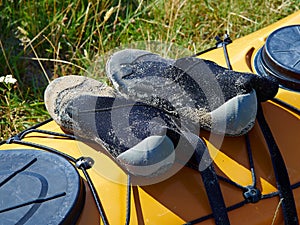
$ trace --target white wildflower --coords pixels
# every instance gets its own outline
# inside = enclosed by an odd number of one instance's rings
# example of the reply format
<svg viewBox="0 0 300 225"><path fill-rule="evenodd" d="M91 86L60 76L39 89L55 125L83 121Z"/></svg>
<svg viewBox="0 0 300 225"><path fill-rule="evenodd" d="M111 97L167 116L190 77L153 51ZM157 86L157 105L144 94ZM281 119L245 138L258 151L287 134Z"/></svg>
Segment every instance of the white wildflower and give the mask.
<svg viewBox="0 0 300 225"><path fill-rule="evenodd" d="M13 84L14 84L18 81L11 75L7 75L5 76L1 76L0 79L0 83Z"/></svg>

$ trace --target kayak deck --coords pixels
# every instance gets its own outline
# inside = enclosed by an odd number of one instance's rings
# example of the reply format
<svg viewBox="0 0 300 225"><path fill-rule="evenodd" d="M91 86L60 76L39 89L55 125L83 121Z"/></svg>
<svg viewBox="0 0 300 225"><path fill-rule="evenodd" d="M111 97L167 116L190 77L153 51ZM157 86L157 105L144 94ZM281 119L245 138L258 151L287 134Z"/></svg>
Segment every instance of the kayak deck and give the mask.
<svg viewBox="0 0 300 225"><path fill-rule="evenodd" d="M93 158L95 163L91 169L87 170L97 192L109 224L134 224L186 224L214 224L209 203L201 177L199 172L185 166L173 176L166 180L155 184L144 186L127 186L128 176L105 154L103 149L98 149L84 143L64 137L59 137L54 134L45 134L35 130L23 137L22 142L28 142L52 148L71 156L76 159L85 156ZM213 142L214 138L209 132L201 130L200 135L206 142L210 154L214 159L214 165L218 175L221 188L231 224L260 224L283 224L284 218L281 208L282 200L278 193L276 177L266 139L258 123L254 127L247 135L239 137L225 137L221 146ZM300 153L299 149L300 143L299 133L300 127L300 92L280 88L279 92L276 97L279 101L269 101L262 104L263 113L284 160L290 180L298 215L300 215L300 166L299 161ZM228 51L234 71L253 72L252 63L255 53L263 44L267 36L275 29L279 27L294 24L300 24L300 14L297 13L266 28L238 40L228 46ZM102 224L94 199L83 172L79 170L80 175L84 180L86 188L85 205L77 224ZM254 203L244 197L245 190L253 184L260 191L262 196L260 200ZM212 60L221 65L226 64L220 48L200 56L203 58ZM50 121L36 128L38 129L58 133L64 133L55 122ZM24 149L24 143L15 143L12 139L11 143L7 143L0 146L0 150L7 150ZM33 146L25 148L42 150ZM280 100L284 102L288 105L281 104Z"/></svg>

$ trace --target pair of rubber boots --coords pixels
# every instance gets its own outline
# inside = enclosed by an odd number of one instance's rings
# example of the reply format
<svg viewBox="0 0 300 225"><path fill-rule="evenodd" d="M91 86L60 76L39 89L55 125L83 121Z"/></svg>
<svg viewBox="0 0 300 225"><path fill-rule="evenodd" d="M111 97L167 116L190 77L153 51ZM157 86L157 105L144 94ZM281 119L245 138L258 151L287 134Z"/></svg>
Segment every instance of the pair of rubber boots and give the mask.
<svg viewBox="0 0 300 225"><path fill-rule="evenodd" d="M50 115L64 131L75 134L78 138L95 142L101 145L116 161L125 171L138 176L155 176L166 172L176 162L183 164L189 161L193 154L195 142L202 142L198 135L201 128L220 135L238 136L246 133L254 126L258 103L272 98L276 95L278 88L277 82L272 78L258 76L254 74L236 72L219 66L213 62L193 57L186 57L175 60L164 58L159 55L146 51L134 49L126 49L113 53L106 63L106 74L114 87L107 86L103 83L87 77L70 75L55 79L48 86L45 92L45 104Z"/></svg>

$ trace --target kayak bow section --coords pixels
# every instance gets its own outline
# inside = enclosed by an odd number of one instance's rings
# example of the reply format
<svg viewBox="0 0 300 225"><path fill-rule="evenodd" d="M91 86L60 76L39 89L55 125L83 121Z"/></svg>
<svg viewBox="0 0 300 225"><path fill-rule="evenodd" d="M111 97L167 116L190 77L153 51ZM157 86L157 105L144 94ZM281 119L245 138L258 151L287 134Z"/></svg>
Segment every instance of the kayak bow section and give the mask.
<svg viewBox="0 0 300 225"><path fill-rule="evenodd" d="M127 186L128 177L103 150L70 138L56 135L64 133L55 122L51 121L38 127L19 139L15 138L0 146L0 220L7 224L14 224L19 221L23 224L45 224L53 222L52 224L67 224L90 225L103 224L103 219L99 214L91 191L88 185L89 181L81 170L77 172L75 163L56 154L47 152L47 148L54 149L76 160L83 156L92 158L95 162L92 168L87 171L97 193L108 224L214 224L208 198L199 172L188 167L184 167L168 179L155 184L144 186ZM278 190L277 174L275 174L269 147L260 124L256 123L251 131L246 135L238 137L225 137L220 147L211 140L209 132L201 130L200 135L205 141L214 163L231 224L282 224L285 219L282 207L283 200ZM298 216L300 214L300 166L299 162L300 154L299 148L300 144L299 132L300 128L300 92L281 87L275 101L269 101L262 104L262 111L270 130L282 156L288 174ZM253 60L256 52L262 47L267 36L275 30L281 27L300 23L300 16L299 12L262 30L235 41L227 47L233 69L245 72L254 72ZM225 66L226 62L222 54L222 49L217 49L200 56Z"/></svg>
<svg viewBox="0 0 300 225"><path fill-rule="evenodd" d="M220 184L226 205L229 211L228 213L231 224L239 224L242 218L246 221L252 221L248 224L270 224L280 200L278 196L275 177L268 149L262 133L257 124L248 135L253 163L249 162L249 153L245 136L225 138L221 149L215 149L214 144L207 141L207 145L211 155L215 155L214 163L220 178ZM189 168L185 167L176 174L167 180L156 184L141 187L137 186L131 187L130 217L130 224L155 224L160 223L165 224L183 224L198 218L202 218L204 224L214 224L211 215L210 207L208 201L199 172ZM124 182L127 178L126 174L112 161L103 153L97 152L86 144L84 152L90 151L95 154L90 156L97 159L95 165L99 163L102 169L107 169L100 175L95 168L90 169L89 173L97 191L107 217L110 224L125 224L127 209L126 207L127 195L127 188ZM300 139L295 137L300 127L300 116L274 103L268 102L263 105L264 113L283 156L287 167L294 194L296 204L300 202L300 191L299 187L300 173L297 148L300 144ZM70 155L75 158L80 158L82 154L83 143L51 135L34 132L27 135L22 141L26 142L35 143L53 148ZM86 188L85 204L77 224L100 224L99 214L89 189ZM246 204L250 201L244 198L245 190L241 188L253 185L253 176L251 165L255 167L256 188L261 191L262 198L254 204ZM54 122L50 122L38 128L44 130L63 133ZM24 145L12 143L2 145L0 150L9 149L13 152L19 149L24 149ZM23 185L24 196L29 194L32 190ZM275 221L283 221L283 216L279 210ZM204 131L200 133L206 141L209 137L209 133ZM288 124L295 125L291 127L282 126ZM120 183L112 182L112 178ZM238 184L234 186L231 182ZM110 175L108 171L112 171Z"/></svg>

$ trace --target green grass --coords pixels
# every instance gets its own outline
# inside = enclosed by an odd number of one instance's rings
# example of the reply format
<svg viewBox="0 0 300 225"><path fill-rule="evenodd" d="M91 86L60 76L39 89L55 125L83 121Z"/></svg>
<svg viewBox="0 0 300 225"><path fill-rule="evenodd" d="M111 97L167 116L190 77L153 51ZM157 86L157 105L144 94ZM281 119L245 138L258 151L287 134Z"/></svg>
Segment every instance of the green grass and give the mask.
<svg viewBox="0 0 300 225"><path fill-rule="evenodd" d="M119 46L134 42L144 42L152 40L171 45L179 45L193 52L198 52L214 45L214 36L229 33L232 39L238 38L261 28L299 10L300 0L281 1L275 0L241 1L179 0L148 0L121 1L113 0L67 0L63 1L57 0L0 0L0 77L11 73L18 81L10 90L0 83L0 141L32 125L49 117L43 103L43 92L49 80L62 76L73 74L86 75L88 71L98 78L105 77L102 70L95 70L95 62L98 57Z"/></svg>

